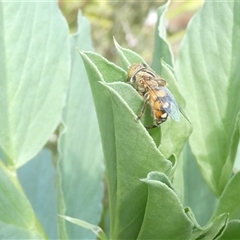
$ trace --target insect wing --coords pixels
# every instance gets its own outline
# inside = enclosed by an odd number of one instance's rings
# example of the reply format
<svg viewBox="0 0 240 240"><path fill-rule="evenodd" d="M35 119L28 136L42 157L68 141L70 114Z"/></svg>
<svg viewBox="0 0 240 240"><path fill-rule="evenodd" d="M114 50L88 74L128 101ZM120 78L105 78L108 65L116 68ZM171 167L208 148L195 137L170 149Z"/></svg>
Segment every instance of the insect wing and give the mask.
<svg viewBox="0 0 240 240"><path fill-rule="evenodd" d="M178 105L174 97L167 87L159 87L158 86L157 91L158 98L161 103L163 109L173 120L178 121L180 120L180 113Z"/></svg>

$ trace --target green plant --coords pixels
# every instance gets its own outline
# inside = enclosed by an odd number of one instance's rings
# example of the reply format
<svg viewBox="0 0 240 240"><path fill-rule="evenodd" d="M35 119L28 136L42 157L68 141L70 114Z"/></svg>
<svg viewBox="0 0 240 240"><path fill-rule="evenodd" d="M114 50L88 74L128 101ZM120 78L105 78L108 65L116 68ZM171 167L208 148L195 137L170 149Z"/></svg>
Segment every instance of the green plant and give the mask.
<svg viewBox="0 0 240 240"><path fill-rule="evenodd" d="M76 47L80 47L84 50L92 50L89 22L79 13L78 19L78 32L69 35L68 26L59 9L56 2L14 2L0 1L0 86L1 90L0 99L0 144L1 148L0 181L0 239L61 239L94 238L94 233L67 222L58 215L69 215L96 224L100 221L102 208L101 203L103 192L102 178L104 170L99 132L90 89L85 71Z"/></svg>
<svg viewBox="0 0 240 240"><path fill-rule="evenodd" d="M167 4L159 9L159 17L155 39L155 46L152 65L153 69L168 81L170 90L174 93L179 104L189 116L192 122L192 135L190 125L183 115L179 124L170 120L157 129L147 131L142 124L134 121L141 108L142 99L130 85L126 84L128 66L134 63L145 62L140 56L130 50L122 48L115 42L116 47L121 60L122 69L93 52L81 52L91 85L100 128L107 170L110 207L110 239L224 239L229 236L239 238L239 197L239 173L233 173L233 165L236 158L236 153L239 140L239 102L237 94L239 87L239 72L237 67L240 59L236 54L239 50L239 17L235 14L240 7L239 3L206 3L191 22L184 40L175 67L173 61L171 51L164 35L164 14L167 8ZM211 194L202 179L197 178L197 182L189 183L198 177L199 169L205 181L215 195ZM181 202L197 210L197 222L190 207L183 208ZM197 169L191 162L195 157L198 164ZM202 191L206 194L206 201L201 201ZM189 136L189 145L183 148ZM186 98L186 108L182 96ZM192 173L192 179L188 179ZM203 209L207 211L204 215Z"/></svg>
<svg viewBox="0 0 240 240"><path fill-rule="evenodd" d="M145 61L138 54L121 47L115 40L115 45L121 60L121 68L92 51L88 22L79 13L78 22L78 32L69 36L67 25L55 3L19 3L0 2L0 34L1 38L0 47L0 90L0 141L2 161L0 163L0 239L93 239L96 235L102 239L239 239L240 211L240 173L232 171L237 152L239 137L239 105L238 94L240 72L238 68L240 62L238 41L240 29L240 4L236 2L213 3L208 1L191 21L175 64L165 35L164 16L169 4L159 7L152 67L157 73L165 78L179 105L189 118L192 124L182 115L179 123L170 119L158 128L147 131L143 124L152 120L148 109L142 123L134 121L142 106L142 99L132 87L126 83L126 71L129 64ZM101 201L103 192L102 176L103 172L102 156L99 129L101 134L102 145L106 166L109 201L110 230L97 227L102 213ZM82 60L77 52L76 47L80 50ZM97 116L95 114L92 96L95 104ZM78 225L68 223L65 219Z"/></svg>

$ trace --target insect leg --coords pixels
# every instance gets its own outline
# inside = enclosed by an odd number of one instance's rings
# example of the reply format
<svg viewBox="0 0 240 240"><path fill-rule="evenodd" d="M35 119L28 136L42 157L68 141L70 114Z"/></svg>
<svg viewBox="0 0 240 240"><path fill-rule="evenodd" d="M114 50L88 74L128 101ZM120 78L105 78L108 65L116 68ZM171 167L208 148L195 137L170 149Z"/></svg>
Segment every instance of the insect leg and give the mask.
<svg viewBox="0 0 240 240"><path fill-rule="evenodd" d="M152 129L157 127L160 126L155 124L153 125L144 127L147 129Z"/></svg>
<svg viewBox="0 0 240 240"><path fill-rule="evenodd" d="M140 115L138 116L136 120L138 121L139 120L143 117L146 107L148 100L149 102L150 95L147 93L145 93L144 98L145 98L142 108Z"/></svg>

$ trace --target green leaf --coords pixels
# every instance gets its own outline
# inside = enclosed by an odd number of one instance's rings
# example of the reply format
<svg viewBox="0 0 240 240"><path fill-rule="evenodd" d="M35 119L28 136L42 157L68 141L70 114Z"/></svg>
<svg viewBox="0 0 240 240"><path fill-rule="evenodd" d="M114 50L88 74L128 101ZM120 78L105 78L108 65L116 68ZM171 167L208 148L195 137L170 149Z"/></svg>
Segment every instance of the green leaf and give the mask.
<svg viewBox="0 0 240 240"><path fill-rule="evenodd" d="M228 239L235 240L239 240L240 238L240 230L239 232L240 226L240 221L238 220L232 220L234 221L229 221L226 229L223 234L219 237L219 240L230 240Z"/></svg>
<svg viewBox="0 0 240 240"><path fill-rule="evenodd" d="M239 68L240 62L240 56L235 54L240 51L240 46L237 39L240 39L240 6L236 1L226 2L206 2L201 10L195 16L189 25L188 31L183 41L178 58L176 63L177 75L183 96L187 99L187 106L186 108L192 122L194 131L190 138L190 145L203 175L210 187L217 196L221 194L226 185L231 174L239 139L239 130L238 115L240 107L240 101L237 100L240 86L240 81L238 81L240 74Z"/></svg>
<svg viewBox="0 0 240 240"><path fill-rule="evenodd" d="M191 239L193 240L197 239L202 240L217 239L217 237L220 237L226 228L227 226L228 218L228 214L225 213L220 215L212 222L208 224L208 225L201 229L195 229L195 230L192 235Z"/></svg>
<svg viewBox="0 0 240 240"><path fill-rule="evenodd" d="M191 234L192 232L193 224L185 213L183 208L169 180L165 174L157 172L150 172L146 178L141 180L146 183L148 187L148 197L144 217L142 227L137 239L190 239Z"/></svg>
<svg viewBox="0 0 240 240"><path fill-rule="evenodd" d="M0 203L0 238L3 239L14 239L12 238L20 239L24 238L31 239L31 237L38 238L45 238L45 234L38 223L31 206L29 202L22 191L18 181L14 170L8 170L4 164L0 160Z"/></svg>
<svg viewBox="0 0 240 240"><path fill-rule="evenodd" d="M32 207L40 222L49 239L58 239L57 214L57 202L56 179L56 170L53 161L51 152L45 149L44 149L33 159L17 170L17 175L20 183L28 199L31 203Z"/></svg>
<svg viewBox="0 0 240 240"><path fill-rule="evenodd" d="M65 101L69 75L69 66L70 61L69 54L68 28L67 24L60 11L56 2L34 2L29 4L21 2L14 2L2 1L0 4L0 15L2 20L0 22L0 37L1 35L0 48L1 55L0 62L0 107L1 111L0 120L0 145L7 159L9 164L19 167L36 155L47 141L52 133L60 122L61 114Z"/></svg>
<svg viewBox="0 0 240 240"><path fill-rule="evenodd" d="M172 154L179 155L184 145L186 140L189 136L192 130L188 121L182 114L180 122L176 122L169 118L165 123L161 125L162 132L160 132L160 127L149 131L152 136L154 136L154 139L158 139L156 142L157 146L159 146L160 151L164 154L166 158L169 158ZM179 92L177 86L175 77L170 68L165 62L159 60L159 66L161 66L161 76L166 79L170 90L176 98L177 102L180 103L180 106L183 107L185 103L183 98ZM137 63L146 62L139 55L133 52L118 45L116 41L115 42L116 47L121 59L122 65L126 68L127 65ZM131 102L137 101L132 99L127 103L133 108ZM138 109L139 109L137 114L139 115L142 103L140 103ZM159 139L161 139L161 143L159 143ZM124 95L124 99L126 98ZM178 130L181 129L181 131Z"/></svg>
<svg viewBox="0 0 240 240"><path fill-rule="evenodd" d="M185 210L185 211L187 215L195 225L194 228L191 238L192 239L194 240L199 239L205 239L207 240L212 239L216 239L220 236L222 235L226 228L228 223L228 214L222 214L217 217L211 222L206 225L207 226L202 227L198 224L194 215L191 209L187 207Z"/></svg>
<svg viewBox="0 0 240 240"><path fill-rule="evenodd" d="M103 185L102 181L104 168L103 165L103 155L101 145L101 141L91 91L83 63L76 48L87 50L93 50L90 35L90 27L88 22L79 12L78 21L78 29L77 33L73 34L70 39L71 43L71 48L72 66L69 91L66 106L63 113L63 119L66 130L61 134L59 147L60 157L59 162L60 168L59 177L62 182L62 187L64 202L65 206L60 209L60 213L82 219L96 225L100 222L102 207L101 203L103 195ZM94 239L94 234L88 230L79 227L73 224L67 223L67 234L70 239Z"/></svg>
<svg viewBox="0 0 240 240"><path fill-rule="evenodd" d="M236 172L240 171L240 143L238 146L236 158L234 164L234 170L232 171ZM238 127L240 128L240 126ZM239 130L240 133L240 129Z"/></svg>
<svg viewBox="0 0 240 240"><path fill-rule="evenodd" d="M89 224L89 223L79 219L73 218L66 216L59 216L65 219L70 222L87 229L91 230L100 240L104 240L108 238L106 236L105 234L101 228L95 225Z"/></svg>
<svg viewBox="0 0 240 240"><path fill-rule="evenodd" d="M217 216L222 213L229 213L229 218L232 219L240 219L240 190L239 192L240 186L240 172L237 172L232 178L224 190L219 200L218 206L217 207L212 217L213 218Z"/></svg>
<svg viewBox="0 0 240 240"><path fill-rule="evenodd" d="M197 165L196 160L193 155L189 146L187 143L183 151L183 158L184 164L183 168L184 184L184 206L190 206L194 213L199 224L203 226L207 224L212 215L217 204L217 199L203 178Z"/></svg>
<svg viewBox="0 0 240 240"><path fill-rule="evenodd" d="M136 117L135 111L139 110L140 97L132 87L122 82L126 81L126 72L98 55L90 52L81 53L87 71L92 91L98 119L102 141L107 170L109 194L111 227L110 234L110 239L122 239L127 238L136 239L141 226L144 215L144 211L147 199L147 187L142 184L139 179L145 177L149 171L159 171L168 174L172 164L164 158L157 148L149 134L141 123L135 121ZM130 107L127 103L132 103Z"/></svg>
<svg viewBox="0 0 240 240"><path fill-rule="evenodd" d="M126 70L127 70L130 65L134 63L143 63L147 64L143 58L138 54L134 52L131 50L124 48L119 45L115 39L114 38L114 43L119 55L121 62L122 67Z"/></svg>
<svg viewBox="0 0 240 240"><path fill-rule="evenodd" d="M184 175L183 168L184 164L182 156L182 154L180 154L180 156L177 160L176 158L173 154L170 158L175 160L173 161L177 163L173 165L175 166L173 168L174 174L174 176L172 180L172 183L174 187L176 193L182 204L184 203L184 188L185 190L184 181Z"/></svg>
<svg viewBox="0 0 240 240"><path fill-rule="evenodd" d="M204 230L204 228L200 226L191 208L189 207L185 207L185 211L186 215L187 215L194 225L193 232L198 231Z"/></svg>
<svg viewBox="0 0 240 240"><path fill-rule="evenodd" d="M24 229L21 227L5 223L0 221L0 238L5 240L9 239L10 240L15 239L13 240L20 239L18 240L26 239L24 240L30 239L28 240L37 239L44 239L43 236L42 236L38 233L28 229Z"/></svg>
<svg viewBox="0 0 240 240"><path fill-rule="evenodd" d="M168 159L173 153L178 157L182 150L184 145L192 130L188 119L186 119L184 112L185 105L185 101L178 89L178 85L174 74L173 65L173 54L170 45L166 39L166 32L165 15L170 3L169 1L162 6L158 8L158 20L156 25L155 34L153 58L152 67L157 73L167 81L169 90L172 92L179 106L181 113L181 120L179 124L173 121L168 121L161 126L162 130L162 139L160 149ZM178 130L181 129L181 131Z"/></svg>
<svg viewBox="0 0 240 240"><path fill-rule="evenodd" d="M155 29L154 40L153 60L152 64L152 68L156 70L156 69L160 70L158 71L161 75L161 65L159 65L160 60L162 59L169 65L173 67L173 53L172 53L170 45L166 39L166 26L165 15L167 10L170 3L170 1L168 1L162 6L157 9L158 18Z"/></svg>

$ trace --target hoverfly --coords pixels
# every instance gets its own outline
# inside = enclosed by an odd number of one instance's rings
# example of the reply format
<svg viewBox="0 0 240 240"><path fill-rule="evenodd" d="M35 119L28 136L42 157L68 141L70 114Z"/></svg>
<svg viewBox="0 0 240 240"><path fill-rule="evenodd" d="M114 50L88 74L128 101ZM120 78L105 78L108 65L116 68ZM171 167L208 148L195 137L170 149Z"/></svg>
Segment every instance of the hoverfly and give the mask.
<svg viewBox="0 0 240 240"><path fill-rule="evenodd" d="M167 87L167 83L164 79L160 77L150 69L148 68L146 64L142 63L141 64L137 63L139 64L134 64L129 67L128 72L128 80L130 83L144 99L144 101L140 115L138 116L136 120L139 120L144 114L146 107L147 103L149 103L155 123L154 125L146 127L148 129L154 128L159 126L159 125L167 120L169 115L173 120L178 121L180 120L180 114L178 106L174 97Z"/></svg>

